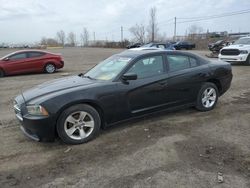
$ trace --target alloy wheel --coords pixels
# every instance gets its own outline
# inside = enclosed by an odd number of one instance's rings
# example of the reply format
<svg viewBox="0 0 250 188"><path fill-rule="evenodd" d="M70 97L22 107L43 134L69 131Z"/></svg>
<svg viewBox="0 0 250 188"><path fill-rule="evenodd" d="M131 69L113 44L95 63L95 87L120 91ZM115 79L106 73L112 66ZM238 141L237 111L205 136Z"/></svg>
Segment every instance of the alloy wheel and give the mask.
<svg viewBox="0 0 250 188"><path fill-rule="evenodd" d="M51 73L55 72L55 68L56 69L54 65L52 64L47 64L45 68L47 73Z"/></svg>
<svg viewBox="0 0 250 188"><path fill-rule="evenodd" d="M210 87L208 88L206 88L203 93L202 96L202 104L205 108L209 108L213 106L215 104L216 100L216 90L214 88Z"/></svg>
<svg viewBox="0 0 250 188"><path fill-rule="evenodd" d="M88 113L84 111L78 111L69 115L66 119L64 124L64 128L65 132L71 139L78 140L84 139L86 138L93 132L95 123L93 117Z"/></svg>

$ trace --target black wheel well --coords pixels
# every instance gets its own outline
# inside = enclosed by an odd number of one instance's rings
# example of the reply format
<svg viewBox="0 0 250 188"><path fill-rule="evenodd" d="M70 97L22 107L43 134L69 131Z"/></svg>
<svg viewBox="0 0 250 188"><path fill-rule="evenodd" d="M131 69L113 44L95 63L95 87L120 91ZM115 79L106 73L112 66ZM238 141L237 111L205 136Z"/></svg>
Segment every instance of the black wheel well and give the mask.
<svg viewBox="0 0 250 188"><path fill-rule="evenodd" d="M0 71L2 71L4 77L5 73L4 69L0 67Z"/></svg>
<svg viewBox="0 0 250 188"><path fill-rule="evenodd" d="M221 94L222 90L222 86L219 80L217 79L210 79L206 81L209 82L210 82L215 84L220 94Z"/></svg>
<svg viewBox="0 0 250 188"><path fill-rule="evenodd" d="M93 102L84 102L81 104L87 104L94 108L99 113L101 120L101 128L104 128L105 124L104 112L102 108L97 104Z"/></svg>

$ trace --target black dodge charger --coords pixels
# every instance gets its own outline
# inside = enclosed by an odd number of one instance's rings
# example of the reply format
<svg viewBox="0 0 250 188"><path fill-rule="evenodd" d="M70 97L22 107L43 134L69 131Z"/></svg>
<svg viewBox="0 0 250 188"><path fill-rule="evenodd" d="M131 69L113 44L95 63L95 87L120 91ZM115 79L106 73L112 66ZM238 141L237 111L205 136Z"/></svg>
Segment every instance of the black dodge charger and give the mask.
<svg viewBox="0 0 250 188"><path fill-rule="evenodd" d="M114 55L100 63L86 73L55 80L41 84L22 93L15 98L14 105L16 116L21 121L21 130L29 137L38 141L53 141L57 134L65 143L74 144L78 144L86 142L94 138L98 133L100 129L130 119L158 111L180 107L194 106L201 111L207 111L212 110L215 106L219 97L229 89L232 78L232 73L230 64L218 61L214 62L208 60L194 54L176 51L170 51L158 50L134 51L128 50L118 54Z"/></svg>

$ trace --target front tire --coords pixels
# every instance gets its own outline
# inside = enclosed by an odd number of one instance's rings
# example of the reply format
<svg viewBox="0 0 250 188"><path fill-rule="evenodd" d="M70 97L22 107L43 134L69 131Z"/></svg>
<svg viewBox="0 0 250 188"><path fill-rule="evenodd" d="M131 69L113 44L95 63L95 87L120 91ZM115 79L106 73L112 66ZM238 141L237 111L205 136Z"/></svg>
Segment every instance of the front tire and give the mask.
<svg viewBox="0 0 250 188"><path fill-rule="evenodd" d="M56 70L56 68L54 64L50 63L48 63L47 65L46 63L45 69L44 67L45 72L50 74L55 72Z"/></svg>
<svg viewBox="0 0 250 188"><path fill-rule="evenodd" d="M209 111L213 109L216 105L218 100L219 94L217 86L213 83L209 82L207 82L203 84L198 94L196 105L196 109L200 111Z"/></svg>
<svg viewBox="0 0 250 188"><path fill-rule="evenodd" d="M64 142L68 144L80 144L85 143L89 141L95 137L98 133L100 129L101 125L101 120L98 112L92 107L88 105L84 104L79 104L70 107L63 111L58 120L57 125L57 132L59 136L63 141Z"/></svg>

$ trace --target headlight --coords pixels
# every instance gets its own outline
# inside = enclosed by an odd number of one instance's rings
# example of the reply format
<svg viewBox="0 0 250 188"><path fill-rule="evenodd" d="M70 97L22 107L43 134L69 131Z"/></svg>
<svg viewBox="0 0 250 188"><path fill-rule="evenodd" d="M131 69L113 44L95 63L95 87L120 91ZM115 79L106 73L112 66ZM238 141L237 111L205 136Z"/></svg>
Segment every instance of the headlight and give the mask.
<svg viewBox="0 0 250 188"><path fill-rule="evenodd" d="M248 51L246 50L240 50L240 54L248 54Z"/></svg>
<svg viewBox="0 0 250 188"><path fill-rule="evenodd" d="M36 115L47 116L49 115L45 108L40 105L30 105L26 106L28 113L28 114L32 115Z"/></svg>

